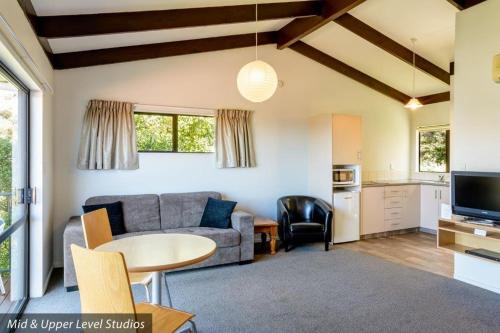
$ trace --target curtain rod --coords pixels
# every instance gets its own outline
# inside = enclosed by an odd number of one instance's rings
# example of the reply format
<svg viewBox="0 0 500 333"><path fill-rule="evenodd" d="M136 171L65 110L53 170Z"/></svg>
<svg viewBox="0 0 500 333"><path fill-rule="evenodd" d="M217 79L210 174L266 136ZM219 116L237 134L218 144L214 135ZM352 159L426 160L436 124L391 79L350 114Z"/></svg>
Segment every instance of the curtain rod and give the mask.
<svg viewBox="0 0 500 333"><path fill-rule="evenodd" d="M179 106L167 105L163 105L147 104L137 103L133 103L135 108L137 106L141 107L145 107L164 108L176 108L185 109L200 110L215 111L218 109L216 108L196 107Z"/></svg>

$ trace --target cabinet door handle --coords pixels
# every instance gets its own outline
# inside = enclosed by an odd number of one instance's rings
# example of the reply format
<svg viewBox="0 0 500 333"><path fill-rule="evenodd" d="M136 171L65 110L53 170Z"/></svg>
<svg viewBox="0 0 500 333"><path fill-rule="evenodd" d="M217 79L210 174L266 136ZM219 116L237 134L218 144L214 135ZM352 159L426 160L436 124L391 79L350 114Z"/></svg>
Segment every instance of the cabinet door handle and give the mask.
<svg viewBox="0 0 500 333"><path fill-rule="evenodd" d="M344 197L344 199L348 200L346 199L352 199L352 196L348 197Z"/></svg>
<svg viewBox="0 0 500 333"><path fill-rule="evenodd" d="M437 190L435 190L435 199L437 199Z"/></svg>
<svg viewBox="0 0 500 333"><path fill-rule="evenodd" d="M441 201L442 197L442 192L443 191L439 190L439 198Z"/></svg>

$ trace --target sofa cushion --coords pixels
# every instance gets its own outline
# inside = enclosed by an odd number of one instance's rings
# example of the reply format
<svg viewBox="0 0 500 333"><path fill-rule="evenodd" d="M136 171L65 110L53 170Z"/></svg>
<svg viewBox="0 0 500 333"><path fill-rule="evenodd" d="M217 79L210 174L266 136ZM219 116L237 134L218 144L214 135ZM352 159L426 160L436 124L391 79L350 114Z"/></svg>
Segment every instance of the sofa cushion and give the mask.
<svg viewBox="0 0 500 333"><path fill-rule="evenodd" d="M225 228L229 228L231 223L231 215L237 203L233 201L221 200L214 199L212 198L208 198L208 201L204 210L201 221L199 227Z"/></svg>
<svg viewBox="0 0 500 333"><path fill-rule="evenodd" d="M171 229L163 230L164 233L169 233L190 234L202 236L212 239L216 243L217 247L222 248L226 247L239 246L240 244L240 233L234 229L231 228L227 229L214 228L198 227L191 227L189 228L185 228Z"/></svg>
<svg viewBox="0 0 500 333"><path fill-rule="evenodd" d="M112 235L118 235L123 234L127 232L125 228L123 216L122 204L119 200L118 202L106 204L86 205L82 206L84 213L88 213L104 208L106 209L111 230Z"/></svg>
<svg viewBox="0 0 500 333"><path fill-rule="evenodd" d="M86 200L86 205L94 205L121 201L125 227L128 232L151 231L160 229L159 197L154 194L144 194L142 195L128 195L102 196L92 197Z"/></svg>
<svg viewBox="0 0 500 333"><path fill-rule="evenodd" d="M148 231L132 232L124 234L113 236L113 240L116 240L129 237L136 236L148 235L153 234L157 234L162 232L157 230L155 231Z"/></svg>
<svg viewBox="0 0 500 333"><path fill-rule="evenodd" d="M196 192L192 193L171 193L161 194L159 199L160 203L161 227L162 230L188 227L198 227L200 223L208 198L221 199L221 194L216 192Z"/></svg>

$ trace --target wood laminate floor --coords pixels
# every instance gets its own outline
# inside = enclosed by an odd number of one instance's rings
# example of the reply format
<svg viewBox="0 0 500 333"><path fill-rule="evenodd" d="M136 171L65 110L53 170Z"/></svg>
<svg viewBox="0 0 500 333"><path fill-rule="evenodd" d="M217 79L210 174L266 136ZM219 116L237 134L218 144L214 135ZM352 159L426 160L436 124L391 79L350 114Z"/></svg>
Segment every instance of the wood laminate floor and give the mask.
<svg viewBox="0 0 500 333"><path fill-rule="evenodd" d="M436 236L429 234L419 232L392 236L383 238L363 240L349 243L337 244L333 247L338 247L352 250L379 257L387 260L396 263L448 277L453 277L453 254L436 247Z"/></svg>

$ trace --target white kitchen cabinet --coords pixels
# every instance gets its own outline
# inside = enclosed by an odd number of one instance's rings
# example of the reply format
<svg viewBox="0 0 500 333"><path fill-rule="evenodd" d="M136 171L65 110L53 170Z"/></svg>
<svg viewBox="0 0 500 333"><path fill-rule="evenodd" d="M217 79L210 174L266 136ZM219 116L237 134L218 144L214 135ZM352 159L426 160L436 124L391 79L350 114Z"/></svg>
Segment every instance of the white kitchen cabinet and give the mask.
<svg viewBox="0 0 500 333"><path fill-rule="evenodd" d="M332 131L333 135L332 140L332 150L333 164L337 165L354 164L361 164L362 132L362 121L360 116L345 115L339 114L334 114L332 118Z"/></svg>
<svg viewBox="0 0 500 333"><path fill-rule="evenodd" d="M420 204L421 217L420 220L420 227L432 230L437 230L437 225L440 214L441 208L441 204L450 204L450 198L449 187L443 186L425 185L421 185L420 196L421 199Z"/></svg>
<svg viewBox="0 0 500 333"><path fill-rule="evenodd" d="M384 213L385 198L384 195L384 187L367 187L362 189L362 196L361 203L362 201L361 224L361 235L371 234L375 233L384 232L386 228L385 226Z"/></svg>
<svg viewBox="0 0 500 333"><path fill-rule="evenodd" d="M406 185L404 192L402 219L402 228L415 228L420 226L420 185Z"/></svg>

